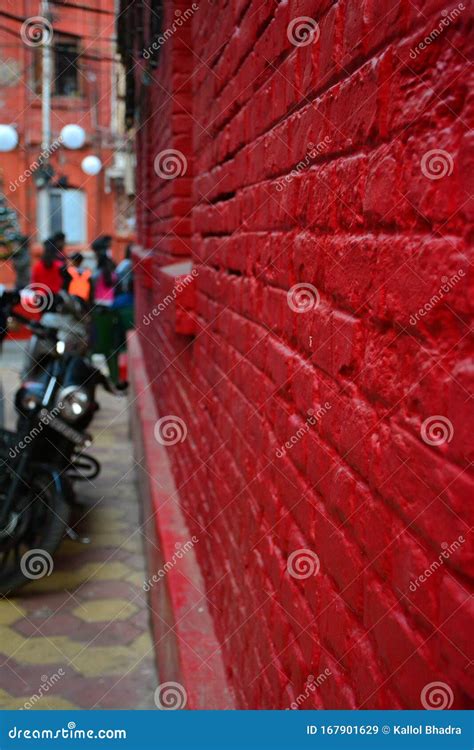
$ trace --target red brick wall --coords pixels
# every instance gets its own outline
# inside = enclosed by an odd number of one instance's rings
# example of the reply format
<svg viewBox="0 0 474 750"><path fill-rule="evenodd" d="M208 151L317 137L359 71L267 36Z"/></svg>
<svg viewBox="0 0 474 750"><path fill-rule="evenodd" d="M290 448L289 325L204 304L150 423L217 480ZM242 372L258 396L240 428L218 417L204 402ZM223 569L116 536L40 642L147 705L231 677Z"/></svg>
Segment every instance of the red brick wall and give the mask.
<svg viewBox="0 0 474 750"><path fill-rule="evenodd" d="M206 3L164 45L148 96L150 118L139 136L143 198L148 211L141 238L156 260L140 275L138 316L160 415L178 415L186 423L186 439L169 449L190 531L201 539L196 547L229 676L242 708L287 708L302 694L305 708L420 708L423 688L438 680L455 708L467 707L474 692L468 619L474 564L469 547L472 488L472 358L469 245L473 208L468 199L472 161L467 160L473 99L468 90L466 59L472 18L467 5L435 0L307 0L275 1L219 0ZM168 291L156 269L177 255L193 257L197 272L196 337L176 335L174 303L142 320ZM181 150L189 165L185 175L169 181L149 172L154 156L169 148ZM308 285L308 311L293 310L299 299L289 292L296 284ZM189 4L168 2L164 28ZM313 18L310 44L299 33L299 17ZM317 689L308 688L308 677L327 673ZM450 440L425 421L433 416ZM299 555L305 549L312 571ZM323 411L308 421L308 410Z"/></svg>

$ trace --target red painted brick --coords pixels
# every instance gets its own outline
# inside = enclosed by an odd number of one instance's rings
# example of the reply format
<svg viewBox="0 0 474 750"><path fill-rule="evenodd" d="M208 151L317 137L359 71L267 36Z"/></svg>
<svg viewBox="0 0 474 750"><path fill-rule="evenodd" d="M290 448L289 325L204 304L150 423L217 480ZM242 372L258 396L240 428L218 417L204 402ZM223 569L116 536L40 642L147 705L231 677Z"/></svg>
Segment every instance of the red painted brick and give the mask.
<svg viewBox="0 0 474 750"><path fill-rule="evenodd" d="M439 551L472 528L473 453L471 432L472 350L472 159L470 72L465 62L472 54L467 10L420 54L409 54L438 23L446 4L441 0L294 0L288 3L217 2L201 5L193 20L164 46L150 86L140 92L141 125L138 129L138 225L141 246L153 253L153 264L137 255L137 318L159 414L177 414L187 423L187 439L169 450L185 518L202 539L197 552L229 678L241 708L287 708L305 688L308 675L331 669L331 676L308 698L308 708L420 708L420 691L429 681L444 679L454 691L456 707L469 707L474 689L465 658L471 656L466 592L472 595L473 555L464 543L421 586L409 587L439 556ZM139 322L162 298L158 269L178 256L187 256L196 267L195 339L176 333L172 306L146 327ZM188 161L188 172L175 180L160 180L153 168L154 157L165 148L180 148ZM300 581L289 576L286 560L298 548L318 553L320 573ZM428 446L419 436L423 421L440 414L454 425L450 443ZM287 24L302 15L319 22L320 40L301 48L290 43ZM422 158L431 149L444 149L452 160L452 173L437 181L422 174ZM319 304L306 314L291 311L286 294L298 282L318 289ZM308 411L328 402L331 408L306 431ZM462 269L464 276L439 298L441 284ZM186 4L169 2L165 23ZM323 149L308 158L308 146L325 140Z"/></svg>

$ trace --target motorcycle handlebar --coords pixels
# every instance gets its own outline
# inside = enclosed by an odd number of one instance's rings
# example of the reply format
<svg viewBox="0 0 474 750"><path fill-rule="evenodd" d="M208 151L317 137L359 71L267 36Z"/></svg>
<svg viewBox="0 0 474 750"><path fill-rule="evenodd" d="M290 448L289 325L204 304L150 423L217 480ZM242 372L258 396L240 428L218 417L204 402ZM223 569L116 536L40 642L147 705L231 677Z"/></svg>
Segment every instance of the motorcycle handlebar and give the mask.
<svg viewBox="0 0 474 750"><path fill-rule="evenodd" d="M32 320L21 314L14 311L10 311L10 316L30 329L34 333L45 338L49 338L54 341L56 341L57 337L54 329L47 328L37 321Z"/></svg>
<svg viewBox="0 0 474 750"><path fill-rule="evenodd" d="M20 313L14 311L13 308L21 302L21 294L17 291L7 290L0 287L0 343L5 338L7 331L7 323L8 317L12 317L26 326L34 333L38 335L56 340L56 336L52 330L44 327L40 322L32 320Z"/></svg>

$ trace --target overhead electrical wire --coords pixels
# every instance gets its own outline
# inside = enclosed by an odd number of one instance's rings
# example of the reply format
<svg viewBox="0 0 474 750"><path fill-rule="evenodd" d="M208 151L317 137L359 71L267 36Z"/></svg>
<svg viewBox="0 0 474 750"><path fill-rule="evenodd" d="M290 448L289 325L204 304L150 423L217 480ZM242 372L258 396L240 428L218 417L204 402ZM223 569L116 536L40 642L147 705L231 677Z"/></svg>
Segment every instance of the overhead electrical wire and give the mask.
<svg viewBox="0 0 474 750"><path fill-rule="evenodd" d="M65 7L73 9L79 9L97 13L100 14L115 16L114 12L85 5L67 2L64 0L49 0L51 4L56 5L61 7Z"/></svg>
<svg viewBox="0 0 474 750"><path fill-rule="evenodd" d="M64 33L65 35L72 36L80 38L89 39L114 43L116 42L116 37L104 37L100 35L79 34L75 34L72 32L62 32L58 31L58 33ZM0 16L23 24L28 19L9 12L2 9L0 9ZM11 33L16 33L12 30L9 30L5 27L1 27L7 30Z"/></svg>

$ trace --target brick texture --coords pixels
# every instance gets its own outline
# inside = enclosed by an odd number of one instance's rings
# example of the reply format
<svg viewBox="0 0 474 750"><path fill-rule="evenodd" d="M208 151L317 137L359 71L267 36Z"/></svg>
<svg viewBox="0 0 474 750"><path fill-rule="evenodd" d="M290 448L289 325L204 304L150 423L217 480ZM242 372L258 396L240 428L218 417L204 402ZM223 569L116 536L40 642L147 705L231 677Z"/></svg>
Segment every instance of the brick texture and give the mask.
<svg viewBox="0 0 474 750"><path fill-rule="evenodd" d="M146 88L138 142L140 243L148 256L137 254L137 321L160 415L177 415L186 422L187 438L168 449L190 532L200 538L197 553L231 685L241 708L287 708L303 693L303 708L420 708L422 688L435 680L447 684L457 709L469 707L474 693L472 638L468 637L474 563L472 540L473 381L471 317L472 161L469 129L474 103L466 62L472 52L472 15L467 5L435 0L262 0L216 0L202 3L163 44ZM176 334L173 300L144 324L143 319L164 297L159 268L186 257L195 267L195 337ZM186 173L172 180L160 178L152 164L164 149L178 149L187 161ZM288 557L301 548L317 554L320 572L303 579L288 574ZM317 289L314 306L305 313L292 310L286 293L301 282ZM435 446L422 439L423 425L429 417L442 417L451 439ZM190 4L167 1L162 28L171 28ZM301 16L312 19L314 36L292 41L290 31ZM429 151L441 149L443 177L434 180ZM314 690L307 690L307 680L328 670L331 674ZM325 412L308 428L308 410Z"/></svg>

